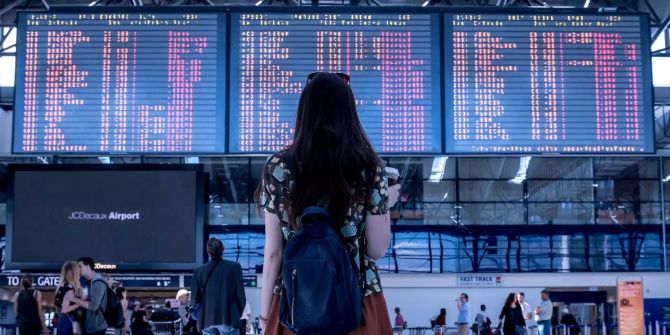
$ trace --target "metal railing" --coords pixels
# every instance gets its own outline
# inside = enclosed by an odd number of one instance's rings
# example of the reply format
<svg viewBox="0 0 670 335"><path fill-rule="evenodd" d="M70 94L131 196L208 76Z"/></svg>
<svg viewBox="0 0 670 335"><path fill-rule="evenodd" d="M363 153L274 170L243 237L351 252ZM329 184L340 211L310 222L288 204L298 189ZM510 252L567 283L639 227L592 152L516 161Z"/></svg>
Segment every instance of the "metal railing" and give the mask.
<svg viewBox="0 0 670 335"><path fill-rule="evenodd" d="M165 321L159 322L151 321L149 322L152 331L154 335L182 335L182 323L180 319L173 321Z"/></svg>
<svg viewBox="0 0 670 335"><path fill-rule="evenodd" d="M626 335L619 333L618 324L611 324L600 323L596 324L588 324L575 326L559 325L552 327L551 335L574 335L576 329L579 329L579 335ZM457 334L459 328L453 327L438 326L434 327L425 327L393 328L393 335L448 335ZM645 335L670 335L670 322L658 321L646 324L645 331ZM488 334L497 334L497 327L493 327L489 330L483 330L479 332L469 331L469 334L477 335ZM529 329L533 330L537 329L537 326L534 326ZM537 334L537 331L533 332L532 331L528 334Z"/></svg>

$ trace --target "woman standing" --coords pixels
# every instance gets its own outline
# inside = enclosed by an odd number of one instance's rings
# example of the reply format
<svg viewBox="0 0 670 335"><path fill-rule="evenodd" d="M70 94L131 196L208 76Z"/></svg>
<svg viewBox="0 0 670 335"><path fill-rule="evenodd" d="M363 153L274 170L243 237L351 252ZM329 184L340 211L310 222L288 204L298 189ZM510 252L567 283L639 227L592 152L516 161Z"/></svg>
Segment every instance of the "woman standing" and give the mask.
<svg viewBox="0 0 670 335"><path fill-rule="evenodd" d="M510 293L507 298L504 306L499 317L500 322L502 323L504 317L503 331L504 335L525 335L526 324L524 318L522 309L518 301L515 293Z"/></svg>
<svg viewBox="0 0 670 335"><path fill-rule="evenodd" d="M127 294L127 290L123 287L119 286L114 290L117 296L122 307L124 319L124 323L122 328L115 328L115 335L124 335L129 333L130 331L129 325L129 321L127 317L128 305Z"/></svg>
<svg viewBox="0 0 670 335"><path fill-rule="evenodd" d="M365 323L349 334L392 334L391 325L379 275L379 270L375 262L385 254L390 240L390 219L388 209L397 202L399 185L388 186L383 164L374 151L362 128L356 109L354 96L349 86L349 76L345 74L325 73L313 73L308 76L308 81L299 99L293 143L285 149L273 155L267 162L256 194L260 207L265 210L265 251L263 269L263 283L260 319L266 334L292 334L279 324L279 293L283 284L279 275L281 268L285 242L301 227L298 219L305 208L318 205L327 209L350 257L354 262L355 271L361 275L364 288L363 315Z"/></svg>
<svg viewBox="0 0 670 335"><path fill-rule="evenodd" d="M67 262L63 264L60 275L60 285L56 291L55 298L55 306L60 309L60 313L59 322L57 326L57 335L69 335L81 333L81 327L83 320L83 313L73 301L73 297L82 298L82 290L79 279L80 277L79 265L75 262Z"/></svg>
<svg viewBox="0 0 670 335"><path fill-rule="evenodd" d="M48 330L45 324L44 317L44 313L42 307L42 297L41 292L32 288L33 280L31 275L22 275L21 282L22 289L16 293L13 299L14 311L17 318L19 331L20 335L39 335L41 334L48 335Z"/></svg>

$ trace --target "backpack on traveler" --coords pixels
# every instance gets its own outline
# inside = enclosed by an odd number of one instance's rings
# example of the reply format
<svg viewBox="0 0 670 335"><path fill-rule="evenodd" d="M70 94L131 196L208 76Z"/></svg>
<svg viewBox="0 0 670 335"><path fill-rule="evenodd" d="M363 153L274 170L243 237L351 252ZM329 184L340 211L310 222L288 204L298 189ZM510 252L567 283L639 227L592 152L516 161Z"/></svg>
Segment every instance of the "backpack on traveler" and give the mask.
<svg viewBox="0 0 670 335"><path fill-rule="evenodd" d="M284 250L281 274L283 285L280 305L279 318L283 326L296 334L305 334L336 335L345 334L357 328L362 322L362 307L363 295L359 277L355 271L350 257L341 238L332 226L332 219L326 208L314 206L305 209L300 219L302 227L288 239Z"/></svg>
<svg viewBox="0 0 670 335"><path fill-rule="evenodd" d="M105 286L106 290L105 294L106 298L106 306L100 306L100 310L103 314L105 320L109 328L122 328L125 323L125 317L123 312L123 308L119 298L114 290L107 285L103 280L99 279L98 280L94 280L91 286L97 281L102 282Z"/></svg>

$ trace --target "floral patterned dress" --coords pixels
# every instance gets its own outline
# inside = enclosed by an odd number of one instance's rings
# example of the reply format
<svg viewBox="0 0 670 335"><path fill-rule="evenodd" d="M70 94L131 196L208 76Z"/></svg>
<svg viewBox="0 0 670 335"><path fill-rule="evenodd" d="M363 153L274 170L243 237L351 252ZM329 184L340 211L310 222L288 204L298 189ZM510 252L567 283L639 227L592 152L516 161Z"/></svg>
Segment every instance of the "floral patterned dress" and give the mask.
<svg viewBox="0 0 670 335"><path fill-rule="evenodd" d="M379 215L388 213L388 191L387 176L383 166L378 166L373 188L371 192L371 199L364 203L355 203L349 208L344 222L341 226L340 232L348 252L363 280L365 290L364 311L366 326L351 334L386 334L391 332L389 319L385 301L382 294L382 287L379 274L379 270L374 260L358 253L366 251L365 227L364 216L369 215ZM285 245L289 235L293 233L289 223L288 204L289 194L293 181L292 175L287 163L285 162L283 153L278 153L270 157L265 166L261 181L261 191L259 203L266 211L278 215ZM290 334L286 330L282 330L278 323L272 326L273 313L271 309L268 326L269 334ZM278 278L274 291L278 295L281 291L281 278ZM371 330L370 326L377 327ZM361 258L363 263L361 268Z"/></svg>

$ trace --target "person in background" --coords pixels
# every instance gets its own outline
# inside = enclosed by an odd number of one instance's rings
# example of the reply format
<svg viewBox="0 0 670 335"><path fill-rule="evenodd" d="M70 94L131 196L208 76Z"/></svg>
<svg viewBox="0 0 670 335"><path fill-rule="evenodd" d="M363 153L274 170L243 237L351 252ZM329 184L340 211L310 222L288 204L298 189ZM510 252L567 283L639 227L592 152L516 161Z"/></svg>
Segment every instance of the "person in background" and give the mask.
<svg viewBox="0 0 670 335"><path fill-rule="evenodd" d="M527 328L526 334L531 335L536 332L536 323L534 319L533 311L530 305L525 300L525 293L520 291L517 298L522 309L522 311Z"/></svg>
<svg viewBox="0 0 670 335"><path fill-rule="evenodd" d="M208 263L194 270L191 289L193 302L199 305L197 329L204 332L216 332L222 335L230 335L239 334L240 321L246 302L241 266L239 263L223 259L224 246L220 239L211 236L207 243L207 252L211 259Z"/></svg>
<svg viewBox="0 0 670 335"><path fill-rule="evenodd" d="M55 334L55 330L57 329L60 319L60 317L58 313L54 313L53 317L51 320L50 334Z"/></svg>
<svg viewBox="0 0 670 335"><path fill-rule="evenodd" d="M176 297L179 303L178 312L180 318L183 326L184 325L185 326L188 322L188 304L190 295L189 291L184 289L180 289L177 294Z"/></svg>
<svg viewBox="0 0 670 335"><path fill-rule="evenodd" d="M568 307L567 306L562 310L563 314L560 321L560 325L565 325L569 327L569 334L572 335L579 335L581 332L581 328L580 330L579 325L576 319L570 312Z"/></svg>
<svg viewBox="0 0 670 335"><path fill-rule="evenodd" d="M248 301L247 301L244 308L240 322L241 322L240 333L240 335L244 335L247 334L249 326L251 322L251 309Z"/></svg>
<svg viewBox="0 0 670 335"><path fill-rule="evenodd" d="M95 264L93 260L89 257L83 257L78 260L78 263L81 275L86 278L88 290L88 298L85 300L74 297L72 299L78 306L86 309L85 325L83 328L86 335L104 335L108 326L105 320L102 310L102 306L106 306L107 300L107 285L102 276L94 270Z"/></svg>
<svg viewBox="0 0 670 335"><path fill-rule="evenodd" d="M114 284L114 282L111 276L107 274L103 274L105 275L102 275L105 282L108 287L112 289L115 289Z"/></svg>
<svg viewBox="0 0 670 335"><path fill-rule="evenodd" d="M507 298L504 306L500 314L499 319L499 324L502 323L503 325L503 331L504 335L525 335L525 330L526 326L522 310L517 299L517 295L514 293L510 293Z"/></svg>
<svg viewBox="0 0 670 335"><path fill-rule="evenodd" d="M115 335L126 335L130 330L130 323L127 317L126 317L128 309L128 305L127 292L125 288L121 286L115 288L115 292L119 299L123 312L124 319L124 323L123 327L119 329L119 328L115 329Z"/></svg>
<svg viewBox="0 0 670 335"><path fill-rule="evenodd" d="M60 278L60 285L56 291L55 296L55 305L60 312L59 322L56 329L58 335L65 335L80 334L82 329L81 327L84 320L84 311L75 304L72 298L74 297L81 298L83 293L79 282L80 274L79 267L76 262L65 262L61 269Z"/></svg>
<svg viewBox="0 0 670 335"><path fill-rule="evenodd" d="M394 327L398 329L402 329L405 328L405 321L401 313L400 312L400 308L396 306L394 310L396 315L395 318Z"/></svg>
<svg viewBox="0 0 670 335"><path fill-rule="evenodd" d="M149 305L144 308L147 320L151 320L153 316L154 312L154 307L151 305Z"/></svg>
<svg viewBox="0 0 670 335"><path fill-rule="evenodd" d="M441 308L440 310L440 314L436 317L435 322L435 335L442 335L446 334L445 330L442 328L446 327L446 317L447 313L446 308Z"/></svg>
<svg viewBox="0 0 670 335"><path fill-rule="evenodd" d="M552 326L551 322L553 314L553 304L550 298L550 294L546 289L541 292L542 303L535 309L535 313L537 316L538 329L539 335L551 335L551 330Z"/></svg>
<svg viewBox="0 0 670 335"><path fill-rule="evenodd" d="M146 309L144 305L140 305L134 313L131 319L131 323L130 327L132 335L153 335L150 324L148 323L148 319L146 313Z"/></svg>
<svg viewBox="0 0 670 335"><path fill-rule="evenodd" d="M172 310L171 301L166 301L164 306L153 312L149 319L156 322L165 322L179 320L179 314Z"/></svg>
<svg viewBox="0 0 670 335"><path fill-rule="evenodd" d="M482 304L480 307L480 312L478 312L475 318L475 326L472 330L478 335L487 335L491 334L491 322L490 318L486 314L486 305Z"/></svg>
<svg viewBox="0 0 670 335"><path fill-rule="evenodd" d="M458 299L456 299L456 304L459 311L457 318L456 325L458 328L458 335L467 335L469 330L470 320L470 309L469 298L466 293L462 293Z"/></svg>
<svg viewBox="0 0 670 335"><path fill-rule="evenodd" d="M42 295L40 291L33 289L33 279L31 275L26 274L21 277L21 290L15 294L13 300L14 310L17 320L20 335L48 335L48 330L45 323L44 314L42 307Z"/></svg>

